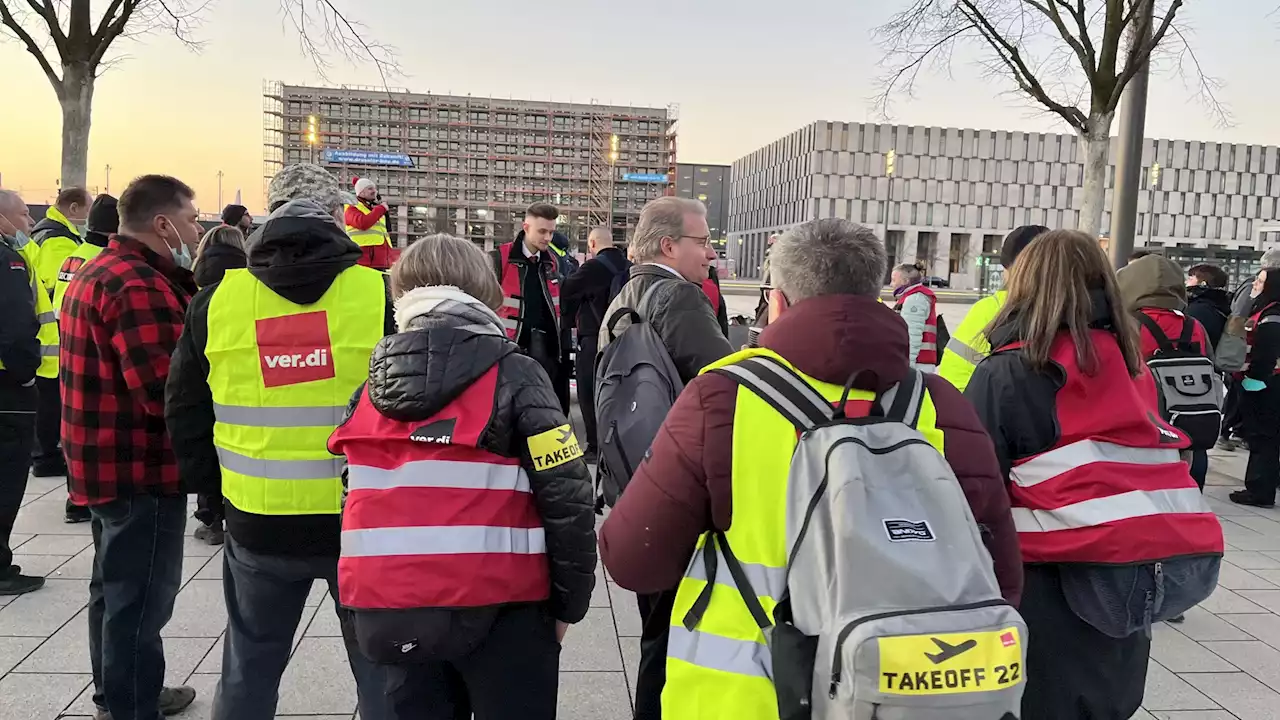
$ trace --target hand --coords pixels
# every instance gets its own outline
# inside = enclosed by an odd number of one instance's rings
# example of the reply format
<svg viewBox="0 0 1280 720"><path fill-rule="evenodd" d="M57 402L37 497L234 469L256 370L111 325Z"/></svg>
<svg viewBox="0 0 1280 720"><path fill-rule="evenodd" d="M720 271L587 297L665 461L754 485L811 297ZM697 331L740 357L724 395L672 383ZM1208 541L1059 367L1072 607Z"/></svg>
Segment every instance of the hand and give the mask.
<svg viewBox="0 0 1280 720"><path fill-rule="evenodd" d="M557 643L562 645L570 624L556 620L555 625L555 632Z"/></svg>

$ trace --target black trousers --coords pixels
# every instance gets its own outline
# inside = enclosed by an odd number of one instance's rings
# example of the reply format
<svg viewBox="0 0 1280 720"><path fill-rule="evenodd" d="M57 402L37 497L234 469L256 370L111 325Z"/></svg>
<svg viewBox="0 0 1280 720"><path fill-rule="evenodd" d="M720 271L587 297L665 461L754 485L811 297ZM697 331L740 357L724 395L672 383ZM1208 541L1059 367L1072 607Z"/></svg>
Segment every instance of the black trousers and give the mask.
<svg viewBox="0 0 1280 720"><path fill-rule="evenodd" d="M27 393L28 387L19 392L30 397L31 410L0 410L0 578L9 575L13 557L10 540L13 527L21 507L29 476L36 421L34 392ZM6 402L6 405L12 406L20 403Z"/></svg>
<svg viewBox="0 0 1280 720"><path fill-rule="evenodd" d="M598 447L597 428L595 409L595 360L598 344L598 337L594 335L579 336L577 354L575 358L575 375L577 382L577 395L583 420L587 448L593 449Z"/></svg>
<svg viewBox="0 0 1280 720"><path fill-rule="evenodd" d="M1142 704L1151 642L1142 631L1122 639L1111 639L1080 618L1070 607L1064 595L1058 569L1056 565L1026 565L1023 595L1019 610L1029 628L1028 654L1021 720L1129 720Z"/></svg>
<svg viewBox="0 0 1280 720"><path fill-rule="evenodd" d="M1223 422L1221 427L1220 436L1224 439L1228 439L1237 428L1241 419L1240 402L1243 391L1238 380L1229 377L1227 381L1227 390L1223 407Z"/></svg>
<svg viewBox="0 0 1280 720"><path fill-rule="evenodd" d="M661 720L661 696L665 681L665 668L669 633L676 591L671 591L650 595L637 595L638 606L642 621L641 653L636 682L635 720Z"/></svg>
<svg viewBox="0 0 1280 720"><path fill-rule="evenodd" d="M50 378L36 377L36 386L38 393L38 403L36 421L36 446L33 458L33 464L38 474L49 475L66 474L66 464L60 444L60 425L62 405L60 395L60 387L58 378Z"/></svg>
<svg viewBox="0 0 1280 720"><path fill-rule="evenodd" d="M1269 434L1258 434L1245 437L1249 444L1249 455L1245 475L1245 486L1249 493L1256 498L1266 501L1275 501L1277 490L1280 485L1280 437Z"/></svg>
<svg viewBox="0 0 1280 720"><path fill-rule="evenodd" d="M424 663L380 666L387 674L387 697L395 720L465 720L474 714L474 720L555 720L557 707L560 644L555 640L555 622L540 605L520 605L501 610L483 643L463 657Z"/></svg>

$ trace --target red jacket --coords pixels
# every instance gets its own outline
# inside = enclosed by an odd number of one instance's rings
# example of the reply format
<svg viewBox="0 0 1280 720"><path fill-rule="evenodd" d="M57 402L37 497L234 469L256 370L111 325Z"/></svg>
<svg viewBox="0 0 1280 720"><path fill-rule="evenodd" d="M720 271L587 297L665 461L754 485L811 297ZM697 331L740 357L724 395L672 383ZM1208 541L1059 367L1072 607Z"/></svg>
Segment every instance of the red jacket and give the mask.
<svg viewBox="0 0 1280 720"><path fill-rule="evenodd" d="M1205 328L1195 319L1180 311L1149 307L1139 309L1142 314L1155 321L1169 341L1176 343L1180 337L1186 321L1193 323L1191 339L1201 354L1208 356L1210 345ZM1141 352L1144 358L1150 358L1158 350L1158 344L1148 328L1140 323Z"/></svg>
<svg viewBox="0 0 1280 720"><path fill-rule="evenodd" d="M389 242L375 246L361 246L362 257L358 262L362 265L376 269L383 270L389 269L398 255L394 250ZM346 225L363 230L369 229L385 215L387 211L379 204L368 213L364 213L353 206L347 206L344 215L344 221Z"/></svg>
<svg viewBox="0 0 1280 720"><path fill-rule="evenodd" d="M677 587L699 535L711 529L728 530L732 521L731 455L737 384L721 375L705 374L689 383L667 416L646 461L642 463L600 532L601 559L619 585L639 593L652 593ZM882 392L908 372L906 324L892 310L873 299L848 296L824 296L797 303L761 334L760 345L781 354L807 375L842 386L854 371L864 371L857 387ZM1016 603L1023 587L1021 558L1003 480L991 441L970 405L954 387L938 376L926 375L926 385L937 412L937 424L946 437L945 456L959 480L976 520L988 530L985 538L1004 597Z"/></svg>

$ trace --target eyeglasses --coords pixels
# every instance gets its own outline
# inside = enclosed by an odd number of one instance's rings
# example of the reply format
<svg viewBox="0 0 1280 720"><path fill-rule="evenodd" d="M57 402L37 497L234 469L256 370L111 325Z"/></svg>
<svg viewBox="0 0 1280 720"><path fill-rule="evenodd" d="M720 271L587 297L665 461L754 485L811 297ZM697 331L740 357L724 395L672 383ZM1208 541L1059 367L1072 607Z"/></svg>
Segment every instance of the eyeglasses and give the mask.
<svg viewBox="0 0 1280 720"><path fill-rule="evenodd" d="M678 238L685 238L695 240L700 245L706 247L710 240L710 236L696 236L682 235Z"/></svg>

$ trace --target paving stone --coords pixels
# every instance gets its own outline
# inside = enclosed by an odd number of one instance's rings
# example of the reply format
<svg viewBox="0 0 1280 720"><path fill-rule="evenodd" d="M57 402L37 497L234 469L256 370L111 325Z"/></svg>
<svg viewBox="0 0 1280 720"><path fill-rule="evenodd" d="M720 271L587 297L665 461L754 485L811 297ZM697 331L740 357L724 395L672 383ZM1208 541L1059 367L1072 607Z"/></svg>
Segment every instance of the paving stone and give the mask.
<svg viewBox="0 0 1280 720"><path fill-rule="evenodd" d="M36 536L32 534L25 534L13 533L10 537L10 548L14 553L18 552L22 545Z"/></svg>
<svg viewBox="0 0 1280 720"><path fill-rule="evenodd" d="M1276 552L1280 550L1280 534L1265 534L1236 523L1234 517L1221 517L1221 523L1225 539L1230 545L1241 550Z"/></svg>
<svg viewBox="0 0 1280 720"><path fill-rule="evenodd" d="M623 672L561 672L559 677L558 716L561 720L617 720L631 716L632 708Z"/></svg>
<svg viewBox="0 0 1280 720"><path fill-rule="evenodd" d="M95 555L95 549L90 545L78 553L57 569L57 576L62 578L87 580L91 577Z"/></svg>
<svg viewBox="0 0 1280 720"><path fill-rule="evenodd" d="M1280 518L1274 518L1262 516L1251 512L1248 516L1231 516L1231 522L1237 524L1268 536L1273 536L1280 535Z"/></svg>
<svg viewBox="0 0 1280 720"><path fill-rule="evenodd" d="M88 584L80 580L49 579L41 590L19 596L0 610L0 636L49 637L88 604Z"/></svg>
<svg viewBox="0 0 1280 720"><path fill-rule="evenodd" d="M1198 607L1190 610L1186 613L1184 622L1174 625L1172 628L1192 639L1200 642L1207 641L1223 641L1250 640L1254 638L1244 631L1204 609Z"/></svg>
<svg viewBox="0 0 1280 720"><path fill-rule="evenodd" d="M1275 590L1241 590L1236 592L1242 597L1261 606L1267 610L1274 613L1280 612L1280 589Z"/></svg>
<svg viewBox="0 0 1280 720"><path fill-rule="evenodd" d="M9 672L40 646L43 641L43 638L25 637L0 637L0 678Z"/></svg>
<svg viewBox="0 0 1280 720"><path fill-rule="evenodd" d="M1205 642L1204 647L1232 663L1235 667L1248 673L1274 690L1280 690L1280 651L1261 641L1245 641L1241 642Z"/></svg>
<svg viewBox="0 0 1280 720"><path fill-rule="evenodd" d="M308 638L304 637L282 678L279 703L277 709L278 714L344 714L349 716L355 712L357 703L355 685L348 662L345 648L340 638Z"/></svg>
<svg viewBox="0 0 1280 720"><path fill-rule="evenodd" d="M172 618L162 632L163 637L197 637L218 638L222 633L226 624L226 613L223 597L221 581L211 580L191 580L178 594Z"/></svg>
<svg viewBox="0 0 1280 720"><path fill-rule="evenodd" d="M14 532L25 534L44 534L82 536L91 539L91 523L68 524L64 522L65 513L64 500L60 498L44 497L23 507L19 513L14 525Z"/></svg>
<svg viewBox="0 0 1280 720"><path fill-rule="evenodd" d="M1244 631L1254 638L1280 649L1280 616L1269 614L1226 614L1218 617L1223 620Z"/></svg>
<svg viewBox="0 0 1280 720"><path fill-rule="evenodd" d="M1140 708L1129 720L1154 720L1153 716L1144 709Z"/></svg>
<svg viewBox="0 0 1280 720"><path fill-rule="evenodd" d="M629 692L634 700L640 657L640 638L627 637L619 639L628 685Z"/></svg>
<svg viewBox="0 0 1280 720"><path fill-rule="evenodd" d="M1158 720L1238 720L1236 716L1226 711L1218 710L1209 710L1207 711L1185 711L1155 712L1151 714Z"/></svg>
<svg viewBox="0 0 1280 720"><path fill-rule="evenodd" d="M41 534L34 537L25 543L21 549L22 553L28 555L53 555L70 557L75 555L92 544L92 538L78 535Z"/></svg>
<svg viewBox="0 0 1280 720"><path fill-rule="evenodd" d="M187 530L187 534L184 538L183 554L187 557L202 557L207 558L221 551L220 547L211 546L204 542L196 539L191 534L200 523L197 521L192 520L188 522Z"/></svg>
<svg viewBox="0 0 1280 720"><path fill-rule="evenodd" d="M1143 706L1151 711L1166 710L1212 710L1222 707L1166 668L1153 660L1149 665L1144 694Z"/></svg>
<svg viewBox="0 0 1280 720"><path fill-rule="evenodd" d="M14 554L12 562L22 568L23 574L32 576L57 577L56 570L62 565L71 559L71 555L29 555L20 552Z"/></svg>
<svg viewBox="0 0 1280 720"><path fill-rule="evenodd" d="M196 698L190 707L180 715L174 716L180 720L207 720L212 717L212 703L219 678L218 674L192 674L183 684L191 687L196 690Z"/></svg>
<svg viewBox="0 0 1280 720"><path fill-rule="evenodd" d="M1199 606L1215 615L1247 613L1268 613L1267 609L1256 604L1228 589L1220 587L1207 599Z"/></svg>
<svg viewBox="0 0 1280 720"><path fill-rule="evenodd" d="M596 580L590 600L590 607L610 607L610 601L608 588L608 584L604 579L603 575L597 572Z"/></svg>
<svg viewBox="0 0 1280 720"><path fill-rule="evenodd" d="M636 595L610 582L609 587L613 615L617 632L620 637L641 637L643 627L637 605Z"/></svg>
<svg viewBox="0 0 1280 720"><path fill-rule="evenodd" d="M195 575L195 579L206 580L222 580L224 566L223 555L220 551L209 557L208 560ZM1276 567L1280 567L1279 563Z"/></svg>
<svg viewBox="0 0 1280 720"><path fill-rule="evenodd" d="M89 674L62 674L32 675L11 673L0 680L0 720L52 720L60 715L92 680Z"/></svg>
<svg viewBox="0 0 1280 720"><path fill-rule="evenodd" d="M1238 670L1233 665L1186 636L1166 625L1161 624L1154 627L1151 649L1151 657L1173 673L1201 672L1232 672Z"/></svg>
<svg viewBox="0 0 1280 720"><path fill-rule="evenodd" d="M612 617L609 611L603 608L595 608L590 611L584 620L572 626L567 632L560 658L560 671L623 671L621 653Z"/></svg>
<svg viewBox="0 0 1280 720"><path fill-rule="evenodd" d="M1277 589L1276 585L1264 579L1229 562L1223 562L1221 565L1218 586L1236 591L1245 590L1264 590Z"/></svg>
<svg viewBox="0 0 1280 720"><path fill-rule="evenodd" d="M1280 694L1246 673L1190 673L1183 676L1186 681L1242 720L1274 720L1276 713L1280 708Z"/></svg>
<svg viewBox="0 0 1280 720"><path fill-rule="evenodd" d="M1232 565L1250 571L1280 569L1280 561L1262 552L1250 551L1230 552L1224 559Z"/></svg>
<svg viewBox="0 0 1280 720"><path fill-rule="evenodd" d="M342 637L341 626L336 612L335 605L332 601L325 600L319 605L305 632L305 637Z"/></svg>

